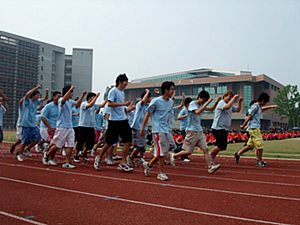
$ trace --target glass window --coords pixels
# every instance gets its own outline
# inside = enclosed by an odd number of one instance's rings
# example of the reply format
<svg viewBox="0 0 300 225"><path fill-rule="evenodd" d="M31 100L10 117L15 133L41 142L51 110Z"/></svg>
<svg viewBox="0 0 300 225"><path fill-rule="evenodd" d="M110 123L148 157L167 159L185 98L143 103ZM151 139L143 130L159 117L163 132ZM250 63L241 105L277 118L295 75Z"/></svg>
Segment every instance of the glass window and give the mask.
<svg viewBox="0 0 300 225"><path fill-rule="evenodd" d="M252 100L251 97L252 99L252 90L251 85L244 85L244 112L245 114L248 110L250 106L250 104Z"/></svg>
<svg viewBox="0 0 300 225"><path fill-rule="evenodd" d="M204 90L203 89L202 86L193 86L192 91L192 95L198 95L200 91Z"/></svg>
<svg viewBox="0 0 300 225"><path fill-rule="evenodd" d="M205 87L205 89L204 90L208 92L210 95L214 95L215 93L215 88L213 87Z"/></svg>
<svg viewBox="0 0 300 225"><path fill-rule="evenodd" d="M221 94L221 95L225 93L227 90L227 86L225 85L221 85L223 86L218 86L217 89L217 94Z"/></svg>

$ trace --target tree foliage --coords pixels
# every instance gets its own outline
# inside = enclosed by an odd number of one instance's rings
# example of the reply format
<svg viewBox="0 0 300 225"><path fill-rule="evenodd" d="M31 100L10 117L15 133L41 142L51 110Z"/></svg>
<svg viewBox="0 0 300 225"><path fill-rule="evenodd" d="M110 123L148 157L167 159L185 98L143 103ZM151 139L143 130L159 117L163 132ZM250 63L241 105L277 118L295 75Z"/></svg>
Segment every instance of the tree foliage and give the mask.
<svg viewBox="0 0 300 225"><path fill-rule="evenodd" d="M281 116L282 116L281 119L286 118L288 118L289 122L289 127L300 126L300 117L299 119L300 111L300 92L299 94L298 89L297 85L288 85L286 86L280 90L279 90L277 95L274 99L274 102L280 107L273 110L275 112Z"/></svg>

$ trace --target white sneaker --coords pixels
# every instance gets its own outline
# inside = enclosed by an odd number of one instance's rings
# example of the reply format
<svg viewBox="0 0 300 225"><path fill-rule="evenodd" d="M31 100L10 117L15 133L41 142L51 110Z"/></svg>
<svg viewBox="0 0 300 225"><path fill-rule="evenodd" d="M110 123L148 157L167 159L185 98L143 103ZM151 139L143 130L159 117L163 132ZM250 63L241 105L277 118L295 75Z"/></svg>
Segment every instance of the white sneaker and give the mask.
<svg viewBox="0 0 300 225"><path fill-rule="evenodd" d="M148 166L148 162L144 162L143 164L144 170L144 174L148 177L150 177L150 172L151 168Z"/></svg>
<svg viewBox="0 0 300 225"><path fill-rule="evenodd" d="M23 158L24 157L20 154L18 154L17 157L18 161L22 162L23 160L24 162Z"/></svg>
<svg viewBox="0 0 300 225"><path fill-rule="evenodd" d="M49 144L47 143L45 143L43 144L44 152L48 152L49 148Z"/></svg>
<svg viewBox="0 0 300 225"><path fill-rule="evenodd" d="M110 166L115 164L115 163L112 158L108 157L107 158L106 156L105 161L107 164L108 165Z"/></svg>
<svg viewBox="0 0 300 225"><path fill-rule="evenodd" d="M166 175L165 173L159 173L157 177L157 179L165 181L163 180L169 180L169 179Z"/></svg>
<svg viewBox="0 0 300 225"><path fill-rule="evenodd" d="M190 159L186 158L182 161L186 162L190 162Z"/></svg>
<svg viewBox="0 0 300 225"><path fill-rule="evenodd" d="M220 168L220 164L216 165L211 165L211 166L208 170L209 173L211 174L215 172Z"/></svg>
<svg viewBox="0 0 300 225"><path fill-rule="evenodd" d="M133 170L133 168L129 167L126 163L122 164L121 163L118 165L118 169L121 170L125 171L126 172L132 172Z"/></svg>
<svg viewBox="0 0 300 225"><path fill-rule="evenodd" d="M66 156L66 149L62 149L62 155L65 156Z"/></svg>
<svg viewBox="0 0 300 225"><path fill-rule="evenodd" d="M172 166L176 166L175 160L176 160L174 157L174 153L171 153L170 156L170 162Z"/></svg>
<svg viewBox="0 0 300 225"><path fill-rule="evenodd" d="M41 152L40 146L37 144L35 146L35 151L37 152Z"/></svg>
<svg viewBox="0 0 300 225"><path fill-rule="evenodd" d="M138 163L144 164L142 163L146 162L144 158L140 158L138 161Z"/></svg>
<svg viewBox="0 0 300 225"><path fill-rule="evenodd" d="M99 155L95 157L94 168L97 170L101 169L100 168L101 162Z"/></svg>
<svg viewBox="0 0 300 225"><path fill-rule="evenodd" d="M49 159L48 164L53 166L57 166L57 164L54 159L51 160L50 161Z"/></svg>
<svg viewBox="0 0 300 225"><path fill-rule="evenodd" d="M32 157L32 155L30 149L25 149L27 154L27 156Z"/></svg>
<svg viewBox="0 0 300 225"><path fill-rule="evenodd" d="M67 163L63 163L62 167L65 168L71 168L72 169L76 167L69 162L65 162Z"/></svg>
<svg viewBox="0 0 300 225"><path fill-rule="evenodd" d="M44 152L44 153L42 161L44 165L48 165L49 163L49 156L47 156L47 152Z"/></svg>
<svg viewBox="0 0 300 225"><path fill-rule="evenodd" d="M92 149L91 154L92 157L95 157L96 151L96 149Z"/></svg>

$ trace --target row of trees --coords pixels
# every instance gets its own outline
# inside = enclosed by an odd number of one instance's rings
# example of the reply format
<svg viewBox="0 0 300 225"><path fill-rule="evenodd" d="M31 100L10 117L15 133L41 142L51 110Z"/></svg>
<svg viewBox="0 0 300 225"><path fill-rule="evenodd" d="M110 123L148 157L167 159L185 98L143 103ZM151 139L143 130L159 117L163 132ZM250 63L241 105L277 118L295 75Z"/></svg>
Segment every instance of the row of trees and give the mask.
<svg viewBox="0 0 300 225"><path fill-rule="evenodd" d="M278 92L277 96L273 99L275 103L280 107L272 110L276 113L281 116L281 119L286 118L288 118L289 128L296 127L300 127L300 92L299 94L298 89L297 85L288 85L286 86L280 90Z"/></svg>

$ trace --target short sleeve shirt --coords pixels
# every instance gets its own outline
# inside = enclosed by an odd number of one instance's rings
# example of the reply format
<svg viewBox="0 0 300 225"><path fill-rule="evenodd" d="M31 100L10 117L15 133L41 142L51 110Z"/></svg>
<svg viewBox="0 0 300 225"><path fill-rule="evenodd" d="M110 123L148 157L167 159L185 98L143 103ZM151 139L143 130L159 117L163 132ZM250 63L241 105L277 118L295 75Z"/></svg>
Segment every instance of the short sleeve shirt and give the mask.
<svg viewBox="0 0 300 225"><path fill-rule="evenodd" d="M97 130L101 130L102 123L103 119L103 115L101 114L95 114L96 127L95 125L94 129Z"/></svg>
<svg viewBox="0 0 300 225"><path fill-rule="evenodd" d="M118 88L114 87L109 92L108 97L108 101L116 103L124 103L125 101L125 96L124 91L120 91ZM110 118L109 120L118 121L126 120L127 118L125 111L125 106L121 106L117 107L111 107L111 111Z"/></svg>
<svg viewBox="0 0 300 225"><path fill-rule="evenodd" d="M250 108L249 111L249 115L252 115L252 117L250 121L250 125L249 127L250 129L257 128L261 128L260 120L261 112L262 114L262 109L259 105L258 103L254 103Z"/></svg>
<svg viewBox="0 0 300 225"><path fill-rule="evenodd" d="M231 120L232 114L233 112L237 111L237 107L233 105L232 106L230 109L226 110L225 111L224 107L227 103L223 100L221 100L218 104L216 108L213 122L212 127L212 128L216 130L220 130L225 129L223 130L228 130L231 124Z"/></svg>
<svg viewBox="0 0 300 225"><path fill-rule="evenodd" d="M195 110L199 109L204 105L198 105L196 101L192 101L189 106L188 109L188 125L186 130L197 131L203 131L201 124L202 113L199 115L194 112Z"/></svg>
<svg viewBox="0 0 300 225"><path fill-rule="evenodd" d="M188 124L188 120L187 117L181 120L179 120L180 124L180 130L182 131L186 129ZM182 109L179 113L178 116L183 116L188 114L188 110L186 108Z"/></svg>
<svg viewBox="0 0 300 225"><path fill-rule="evenodd" d="M178 113L179 111L178 106L174 107L172 107L172 109L170 113L169 122L169 131L172 131L172 126L174 118L175 113Z"/></svg>
<svg viewBox="0 0 300 225"><path fill-rule="evenodd" d="M73 127L78 127L79 125L79 115L75 116L72 116L72 121ZM80 113L80 108L76 108L75 105L72 109L72 114L75 114Z"/></svg>
<svg viewBox="0 0 300 225"><path fill-rule="evenodd" d="M58 116L59 110L58 105L56 105L52 102L48 104L43 108L41 116L42 117L46 118L48 122L51 127L52 128L56 128L56 124ZM46 127L46 126L43 122L41 125L42 127Z"/></svg>
<svg viewBox="0 0 300 225"><path fill-rule="evenodd" d="M69 128L73 128L72 119L72 107L76 105L78 103L75 101L70 99L68 100L63 104L62 103L62 99L64 98L61 98L58 100L59 112L57 123L57 127Z"/></svg>
<svg viewBox="0 0 300 225"><path fill-rule="evenodd" d="M3 126L3 117L6 112L6 108L2 105L1 104L0 111L0 126Z"/></svg>
<svg viewBox="0 0 300 225"><path fill-rule="evenodd" d="M95 104L91 107L90 108L86 108L86 107L89 103L86 101L82 103L80 107L79 124L79 126L84 127L89 127L94 128L96 125L95 114L95 110L99 109L100 104Z"/></svg>
<svg viewBox="0 0 300 225"><path fill-rule="evenodd" d="M40 105L40 99L34 102L30 101L32 100L30 99L23 101L22 112L21 120L20 122L20 126L25 127L35 127L37 126L36 121L35 114L36 116L37 110L38 105Z"/></svg>
<svg viewBox="0 0 300 225"><path fill-rule="evenodd" d="M131 126L133 128L137 130L141 130L141 129L144 119L145 116L147 111L146 110L148 106L145 104L141 105L141 104L139 101L136 105L136 108L134 117L133 122ZM145 128L146 131L148 129L148 125L146 125Z"/></svg>

